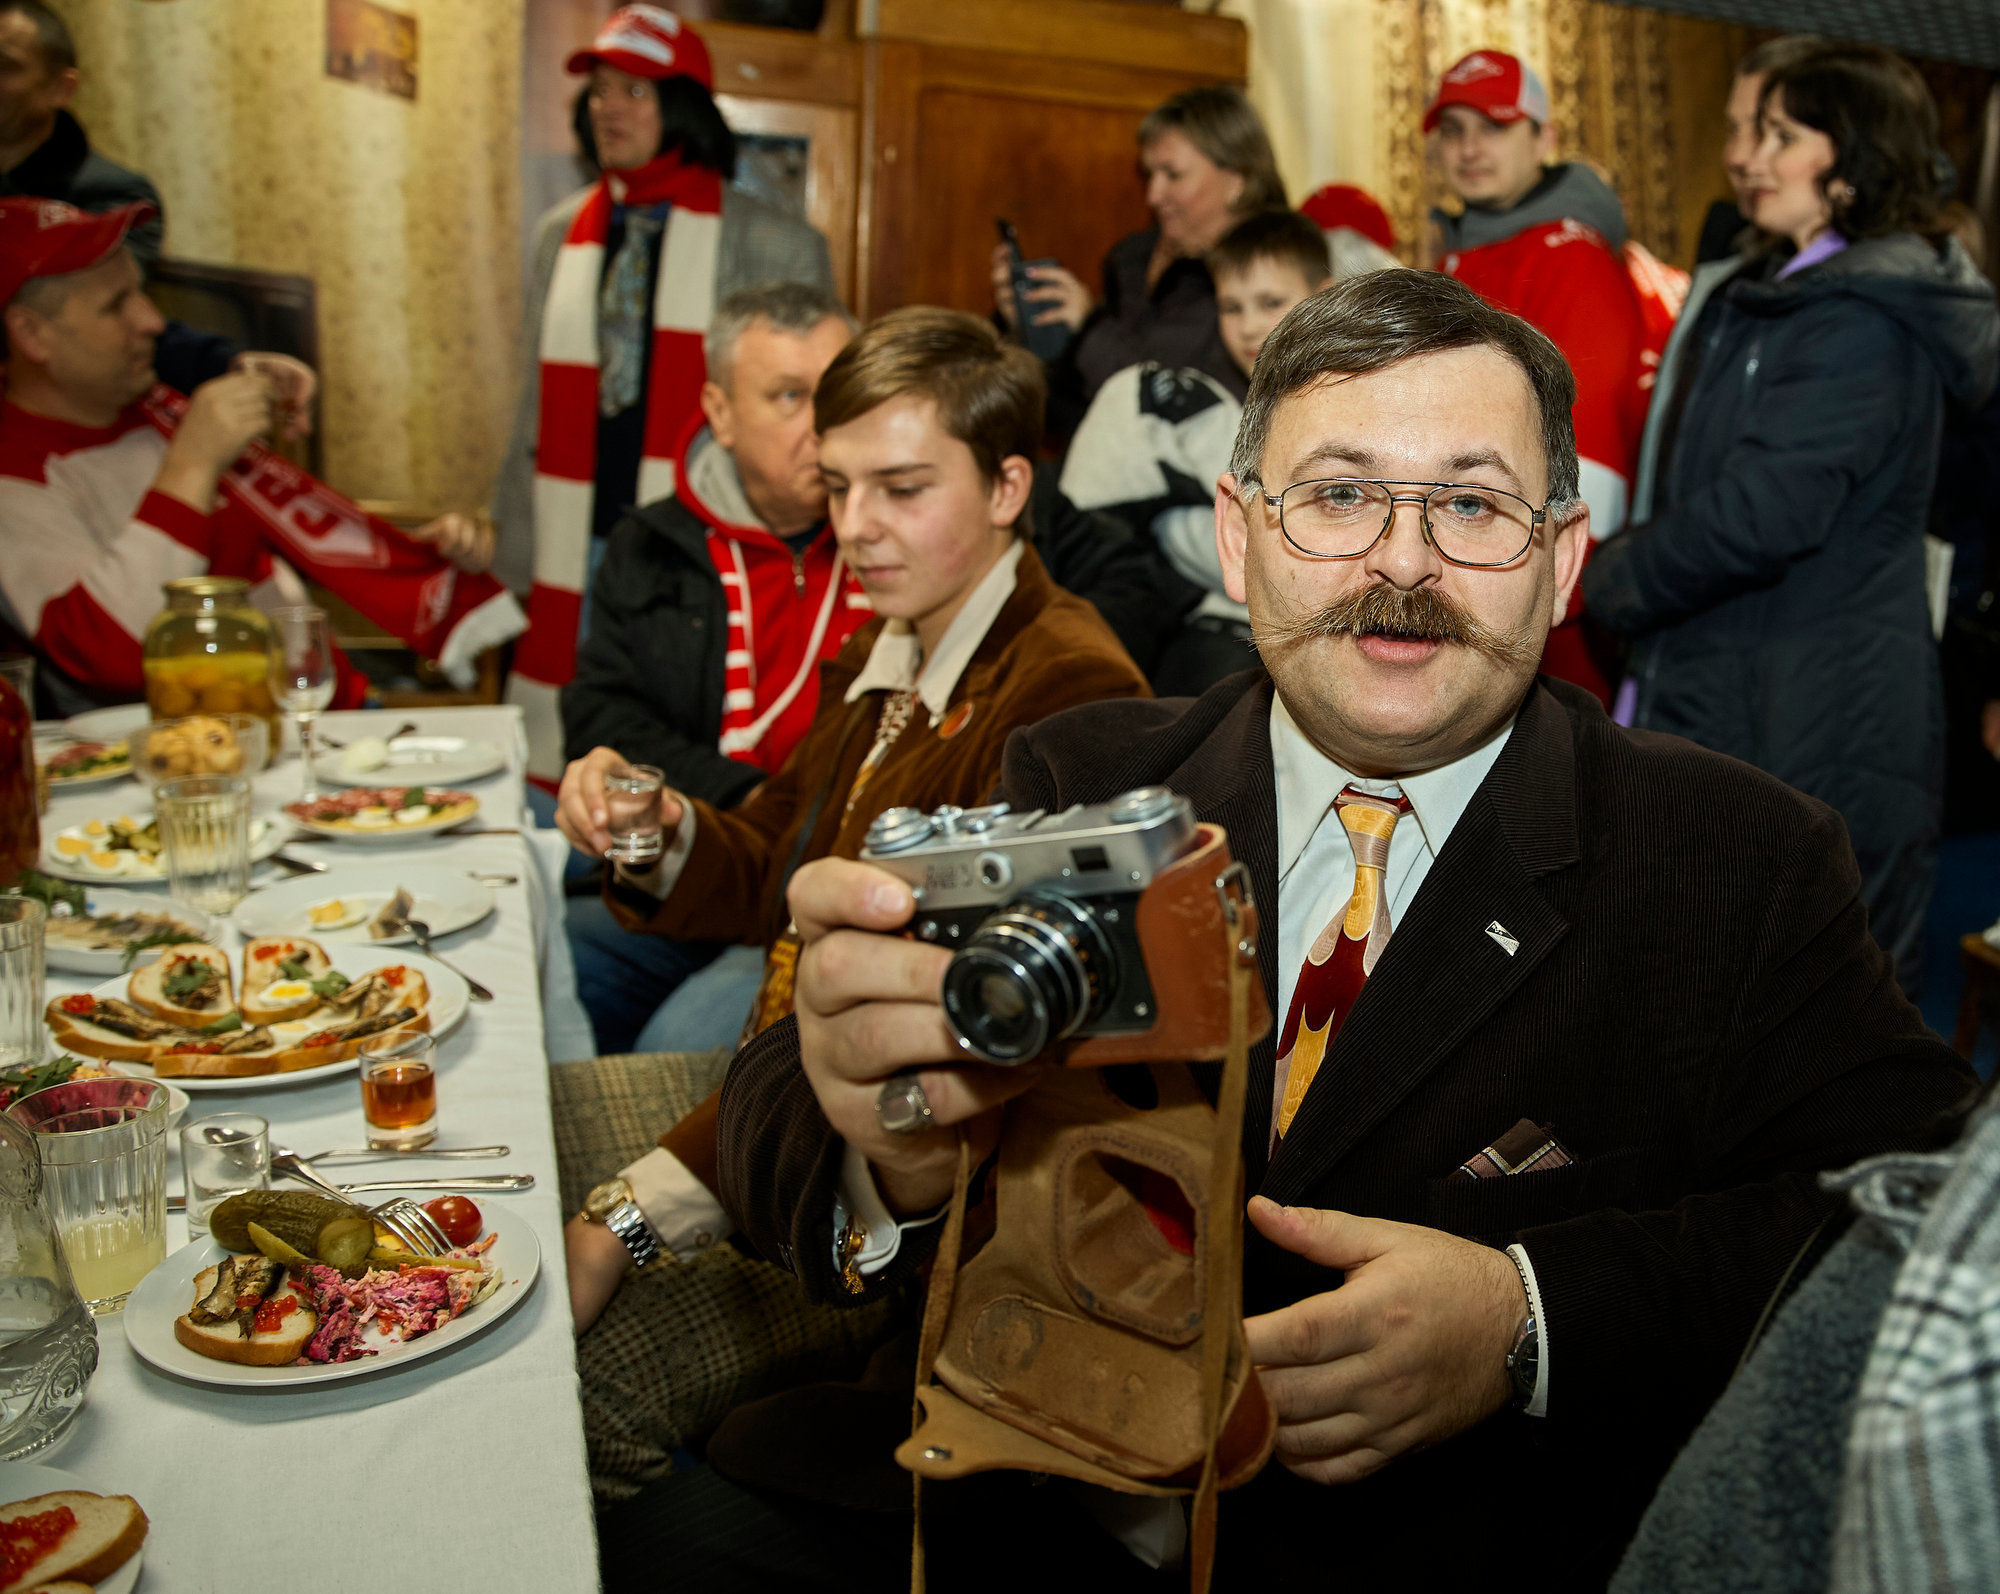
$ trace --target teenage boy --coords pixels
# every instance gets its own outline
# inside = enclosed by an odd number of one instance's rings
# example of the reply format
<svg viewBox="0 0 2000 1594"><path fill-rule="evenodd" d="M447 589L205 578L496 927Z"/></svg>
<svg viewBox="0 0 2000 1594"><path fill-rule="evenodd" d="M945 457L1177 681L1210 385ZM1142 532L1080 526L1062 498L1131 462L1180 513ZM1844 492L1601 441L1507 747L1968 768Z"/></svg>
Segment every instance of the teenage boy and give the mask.
<svg viewBox="0 0 2000 1594"><path fill-rule="evenodd" d="M893 806L981 805L999 777L1002 751L1011 732L1071 705L1147 694L1143 678L1091 604L1055 586L1036 553L1024 515L1044 420L1042 364L976 316L915 306L877 320L831 362L813 397L820 467L838 549L877 613L820 672L818 707L810 729L780 768L731 811L676 790L665 796L666 855L643 872L614 867L605 898L627 928L654 935L715 937L768 949L752 1025L760 1028L789 1012L797 941L790 932L785 887L801 861L858 855L873 816ZM691 1403L709 1400L686 1370L698 1364L715 1379L771 1378L771 1368L745 1368L730 1323L712 1293L729 1282L715 1268L647 1274L643 1288L619 1292L627 1273L662 1252L688 1260L732 1227L714 1196L714 1103L711 1098L635 1160L599 1129L600 1173L620 1167L565 1230L572 1308L580 1333L619 1295L617 1315L580 1346L586 1397L594 1471L606 1469L608 1424L655 1459L672 1454ZM565 772L557 822L579 849L600 857L608 846L602 780L625 761L602 747ZM800 1331L789 1352L815 1352L826 1342ZM760 1315L795 1313L779 1290ZM592 1127L565 1122L561 1134L577 1145ZM615 1073L624 1060L606 1059L591 1067ZM628 1391L623 1407L597 1392ZM772 1344L764 1322L751 1337Z"/></svg>
<svg viewBox="0 0 2000 1594"><path fill-rule="evenodd" d="M1556 137L1542 80L1518 56L1482 49L1464 57L1445 73L1422 125L1435 138L1447 182L1463 207L1459 214L1433 210L1441 245L1436 265L1497 306L1527 320L1555 342L1575 373L1578 395L1573 414L1584 499L1590 506L1592 537L1599 542L1624 526L1646 401L1648 333L1639 296L1620 253L1627 240L1622 205L1610 187L1583 162L1554 162ZM1585 686L1608 705L1611 689L1584 644L1580 597L1549 637L1542 670Z"/></svg>
<svg viewBox="0 0 2000 1594"><path fill-rule="evenodd" d="M1180 592L1191 608L1181 628L1167 641L1150 676L1161 696L1198 695L1217 681L1256 662L1246 608L1226 595L1214 534L1213 501L1216 480L1226 471L1242 405L1221 383L1194 367L1172 368L1149 362L1124 368L1100 388L1071 444L1061 480L1062 492L1079 506L1121 519L1158 550L1161 586ZM1247 379L1265 339L1294 306L1331 280L1327 235L1315 222L1296 212L1275 210L1257 214L1234 227L1206 257L1215 286L1222 343Z"/></svg>

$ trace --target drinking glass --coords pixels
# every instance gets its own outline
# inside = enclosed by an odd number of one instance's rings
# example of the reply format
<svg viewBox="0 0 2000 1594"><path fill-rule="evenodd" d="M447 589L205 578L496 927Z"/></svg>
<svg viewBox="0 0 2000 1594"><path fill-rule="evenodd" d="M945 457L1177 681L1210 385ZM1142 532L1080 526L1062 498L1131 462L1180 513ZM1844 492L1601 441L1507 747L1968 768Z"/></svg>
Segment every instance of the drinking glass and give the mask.
<svg viewBox="0 0 2000 1594"><path fill-rule="evenodd" d="M43 1053L44 959L44 935L46 911L41 903L30 898L0 897L0 1067L38 1061Z"/></svg>
<svg viewBox="0 0 2000 1594"><path fill-rule="evenodd" d="M436 1139L438 1127L435 1071L433 1066L434 1038L424 1032L385 1036L363 1046L359 1054L359 1077L369 1148L401 1150L426 1146Z"/></svg>
<svg viewBox="0 0 2000 1594"><path fill-rule="evenodd" d="M79 1408L99 1357L94 1319L81 1300L43 1199L44 1177L35 1136L12 1118L0 1113L0 1461L15 1460L55 1440L66 1431Z"/></svg>
<svg viewBox="0 0 2000 1594"><path fill-rule="evenodd" d="M634 868L648 867L659 859L663 851L662 796L665 778L659 767L634 765L605 776L606 824L612 842L605 855L612 861Z"/></svg>
<svg viewBox="0 0 2000 1594"><path fill-rule="evenodd" d="M155 788L155 810L173 897L209 912L228 915L247 893L250 865L251 783L241 776L193 776L160 782Z"/></svg>
<svg viewBox="0 0 2000 1594"><path fill-rule="evenodd" d="M121 1310L133 1287L165 1257L167 1089L157 1081L114 1078L71 1082L30 1094L8 1109L9 1116L35 1134L51 1214L63 1244L71 1274L85 1305L96 1315Z"/></svg>
<svg viewBox="0 0 2000 1594"><path fill-rule="evenodd" d="M277 705L297 722L304 770L300 799L311 800L316 790L313 726L317 715L330 704L337 684L332 640L325 612L311 605L283 606L269 612L273 635L269 680Z"/></svg>
<svg viewBox="0 0 2000 1594"><path fill-rule="evenodd" d="M249 1190L263 1190L269 1188L269 1125L263 1117L247 1112L217 1114L184 1126L180 1134L185 1189L187 1226L191 1237L208 1233L210 1212L226 1199Z"/></svg>

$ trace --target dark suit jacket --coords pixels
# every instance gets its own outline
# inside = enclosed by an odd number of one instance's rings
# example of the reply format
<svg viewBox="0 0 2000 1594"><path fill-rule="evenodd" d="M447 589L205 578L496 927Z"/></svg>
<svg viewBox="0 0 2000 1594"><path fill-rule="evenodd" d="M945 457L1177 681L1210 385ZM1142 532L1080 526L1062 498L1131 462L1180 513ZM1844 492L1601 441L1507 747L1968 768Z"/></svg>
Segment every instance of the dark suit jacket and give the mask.
<svg viewBox="0 0 2000 1594"><path fill-rule="evenodd" d="M1903 998L1866 928L1854 862L1837 815L1754 769L1675 739L1617 729L1586 693L1544 679L1403 918L1274 1160L1266 1159L1274 1041L1252 1051L1247 1186L1277 1200L1432 1226L1497 1246L1519 1239L1532 1257L1542 1297L1550 1400L1546 1419L1510 1413L1344 1489L1303 1485L1275 1465L1224 1503L1221 1588L1259 1577L1379 1576L1419 1589L1453 1578L1541 1587L1601 1587L1667 1462L1729 1377L1767 1297L1831 1206L1814 1175L1877 1151L1943 1139L1974 1080ZM1268 723L1272 687L1262 672L1232 677L1197 700L1091 704L1016 734L1003 770L1003 795L1018 806L1057 809L1158 782L1189 795L1200 817L1223 824L1263 903L1277 902L1277 827ZM723 1090L720 1133L723 1198L766 1254L787 1256L814 1295L836 1300L829 1211L840 1151L798 1066L790 1021L739 1057ZM1562 1169L1488 1180L1450 1180L1452 1169L1526 1115L1553 1127L1578 1160ZM1339 1277L1270 1246L1248 1231L1245 1310L1265 1311L1337 1285ZM921 1229L880 1281L887 1288L919 1261ZM1276 1004L1275 933L1259 947L1267 993ZM1520 944L1511 955L1485 933L1496 920Z"/></svg>

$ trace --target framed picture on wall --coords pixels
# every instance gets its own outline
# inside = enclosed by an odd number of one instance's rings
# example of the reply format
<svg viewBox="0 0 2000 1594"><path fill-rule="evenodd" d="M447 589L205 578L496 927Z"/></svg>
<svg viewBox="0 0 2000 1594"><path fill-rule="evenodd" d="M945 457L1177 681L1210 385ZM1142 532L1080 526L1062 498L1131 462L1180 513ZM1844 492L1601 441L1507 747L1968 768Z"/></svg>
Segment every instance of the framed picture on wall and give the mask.
<svg viewBox="0 0 2000 1594"><path fill-rule="evenodd" d="M327 10L325 74L413 101L417 96L417 18L365 0L326 0Z"/></svg>

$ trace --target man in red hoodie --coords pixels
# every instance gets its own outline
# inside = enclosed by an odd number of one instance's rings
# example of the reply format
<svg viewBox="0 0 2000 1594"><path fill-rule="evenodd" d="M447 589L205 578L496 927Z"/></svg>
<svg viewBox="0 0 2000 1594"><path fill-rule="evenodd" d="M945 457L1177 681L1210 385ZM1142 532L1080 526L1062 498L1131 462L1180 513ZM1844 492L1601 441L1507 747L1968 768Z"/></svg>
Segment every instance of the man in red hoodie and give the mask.
<svg viewBox="0 0 2000 1594"><path fill-rule="evenodd" d="M790 753L818 706L818 670L873 613L831 536L812 420L813 388L856 328L837 298L810 284L775 283L727 295L707 333L701 409L676 449L676 493L629 513L612 531L584 613L575 676L561 693L568 766L562 793L601 793L604 773L629 761L661 768L673 790L731 809ZM595 897L571 901L569 919L581 997L595 1024L600 1053L630 1050L642 1024L687 974L710 963L721 947L631 935L615 926ZM761 960L745 957L745 981L753 988Z"/></svg>
<svg viewBox="0 0 2000 1594"><path fill-rule="evenodd" d="M1459 214L1433 210L1440 245L1435 264L1499 307L1527 320L1555 341L1576 374L1578 397L1573 411L1583 496L1590 506L1593 541L1613 535L1625 522L1652 366L1645 358L1650 343L1639 297L1620 253L1627 241L1619 197L1582 162L1552 163L1556 141L1545 90L1537 74L1511 53L1480 49L1446 71L1422 125L1435 136L1447 181L1463 207ZM1584 644L1579 597L1564 622L1550 631L1542 669L1592 690L1609 706L1611 689Z"/></svg>

